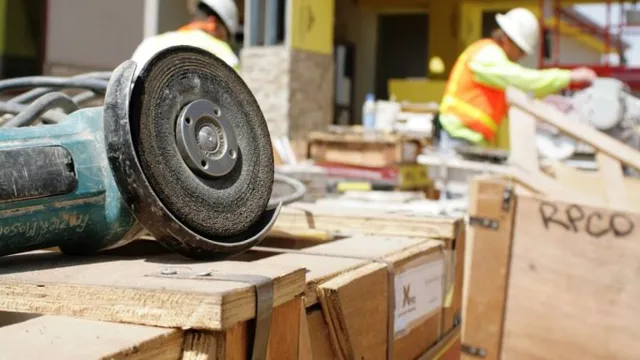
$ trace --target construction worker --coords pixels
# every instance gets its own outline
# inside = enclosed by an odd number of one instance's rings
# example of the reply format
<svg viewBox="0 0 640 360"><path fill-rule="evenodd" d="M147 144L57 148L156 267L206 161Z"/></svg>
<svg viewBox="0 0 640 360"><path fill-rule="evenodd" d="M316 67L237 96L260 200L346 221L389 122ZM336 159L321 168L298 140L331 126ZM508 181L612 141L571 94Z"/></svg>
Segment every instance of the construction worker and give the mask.
<svg viewBox="0 0 640 360"><path fill-rule="evenodd" d="M177 30L146 38L142 42L131 57L139 63L144 63L160 50L177 45L188 45L199 47L212 53L220 58L237 71L239 70L239 59L230 45L234 38L239 26L238 9L234 0L199 0L194 16L191 22Z"/></svg>
<svg viewBox="0 0 640 360"><path fill-rule="evenodd" d="M496 18L499 28L495 30L490 39L482 39L469 46L460 56L452 69L440 107L439 124L441 128L439 146L441 151L450 153L457 145L466 144L478 146L485 146L492 143L501 121L507 116L508 108L505 93L506 86L512 86L539 97L554 93L572 84L588 84L595 80L597 76L593 70L586 68L577 68L573 70L553 69L538 70L526 68L516 63L525 56L533 53L536 48L540 31L537 19L533 13L523 8L516 8L504 14L498 14Z"/></svg>

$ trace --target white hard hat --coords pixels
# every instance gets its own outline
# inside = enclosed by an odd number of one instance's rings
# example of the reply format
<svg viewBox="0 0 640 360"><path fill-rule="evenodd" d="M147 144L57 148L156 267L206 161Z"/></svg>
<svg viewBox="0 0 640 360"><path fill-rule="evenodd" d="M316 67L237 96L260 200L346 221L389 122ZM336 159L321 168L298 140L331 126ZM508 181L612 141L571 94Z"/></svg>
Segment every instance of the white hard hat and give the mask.
<svg viewBox="0 0 640 360"><path fill-rule="evenodd" d="M238 10L235 0L200 0L200 4L201 3L208 7L216 13L224 23L232 35L235 35L238 30L238 25L239 21Z"/></svg>
<svg viewBox="0 0 640 360"><path fill-rule="evenodd" d="M536 47L539 36L539 23L537 18L530 10L523 8L515 8L504 14L496 14L496 20L499 26L512 41L522 50L527 54L532 54Z"/></svg>

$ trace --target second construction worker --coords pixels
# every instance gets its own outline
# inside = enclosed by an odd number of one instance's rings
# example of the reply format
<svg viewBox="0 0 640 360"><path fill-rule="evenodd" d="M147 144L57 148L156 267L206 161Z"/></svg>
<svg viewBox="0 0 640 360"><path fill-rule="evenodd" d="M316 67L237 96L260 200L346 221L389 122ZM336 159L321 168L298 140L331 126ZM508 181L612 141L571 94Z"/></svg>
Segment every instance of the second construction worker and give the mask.
<svg viewBox="0 0 640 360"><path fill-rule="evenodd" d="M554 93L567 87L571 84L589 84L597 78L596 72L587 68L577 68L572 70L556 69L547 69L541 70L526 68L516 63L525 56L533 53L536 48L540 32L537 18L528 9L516 8L504 14L498 14L496 18L499 28L495 30L490 39L482 39L469 46L458 58L452 69L440 107L440 149L448 151L461 144L469 144L477 146L485 146L493 142L500 123L507 116L508 108L505 91L509 85L540 97Z"/></svg>
<svg viewBox="0 0 640 360"><path fill-rule="evenodd" d="M239 71L239 60L231 46L239 25L238 9L234 0L199 0L197 6L196 12L191 22L177 30L145 38L135 51L131 58L138 63L144 63L159 51L172 46L181 45L189 45L201 48L214 54L236 70Z"/></svg>

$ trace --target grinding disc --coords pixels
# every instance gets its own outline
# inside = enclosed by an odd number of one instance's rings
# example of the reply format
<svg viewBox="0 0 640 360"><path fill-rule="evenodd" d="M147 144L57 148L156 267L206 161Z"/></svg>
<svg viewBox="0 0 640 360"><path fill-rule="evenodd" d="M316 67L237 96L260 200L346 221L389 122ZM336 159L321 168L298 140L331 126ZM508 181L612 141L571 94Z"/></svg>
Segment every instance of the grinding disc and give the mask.
<svg viewBox="0 0 640 360"><path fill-rule="evenodd" d="M271 195L274 173L273 155L270 138L265 119L251 92L235 71L218 58L202 50L195 48L175 47L159 53L143 66L133 88L130 113L134 141L142 169L149 183L164 206L181 222L193 231L205 237L232 236L240 233L255 223L265 210ZM229 150L224 154L233 156L219 173L205 174L194 169L180 147L178 121L185 121L185 110L194 116L193 122L201 121L198 116L214 121L210 135L226 126L232 129L217 142L230 146L237 145L234 151ZM204 100L212 109L193 109L192 103ZM197 130L195 140L198 147Z"/></svg>

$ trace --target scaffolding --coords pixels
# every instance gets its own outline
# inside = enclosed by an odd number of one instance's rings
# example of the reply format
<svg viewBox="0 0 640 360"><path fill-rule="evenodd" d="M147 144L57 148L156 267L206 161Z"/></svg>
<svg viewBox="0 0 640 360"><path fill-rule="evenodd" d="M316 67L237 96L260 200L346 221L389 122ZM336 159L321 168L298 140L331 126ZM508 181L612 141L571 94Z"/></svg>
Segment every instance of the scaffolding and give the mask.
<svg viewBox="0 0 640 360"><path fill-rule="evenodd" d="M625 54L629 47L628 41L630 37L640 35L640 11L636 9L635 2L607 0L602 3L605 7L605 22L602 27L570 7L566 8L562 6L561 0L539 0L541 41L539 42L538 63L540 68L548 68L552 67L570 69L585 66L591 68L601 77L612 77L624 82L633 90L640 91L640 67L628 66ZM579 30L574 36L580 36L591 35L601 40L604 45L604 55L599 63L565 63L560 60L562 27ZM617 5L617 15L613 11L613 5ZM611 53L616 55L617 61L613 61ZM618 16L618 22L613 20Z"/></svg>

